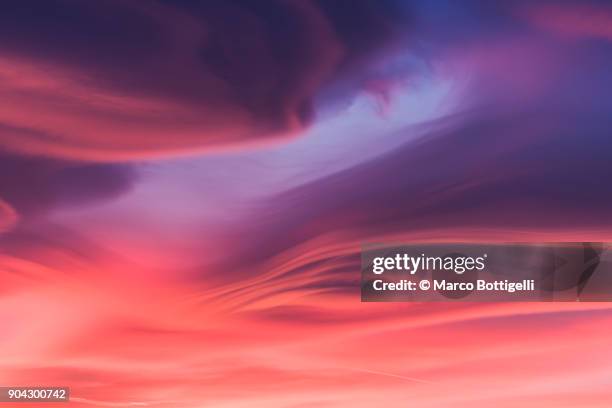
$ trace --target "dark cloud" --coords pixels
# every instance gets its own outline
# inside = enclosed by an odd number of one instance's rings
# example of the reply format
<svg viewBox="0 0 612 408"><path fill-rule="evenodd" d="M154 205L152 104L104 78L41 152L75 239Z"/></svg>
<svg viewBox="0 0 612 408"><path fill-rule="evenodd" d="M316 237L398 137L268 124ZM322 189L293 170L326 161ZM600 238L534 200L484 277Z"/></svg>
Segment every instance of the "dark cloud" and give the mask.
<svg viewBox="0 0 612 408"><path fill-rule="evenodd" d="M346 72L362 68L374 52L386 48L406 30L406 15L396 1L302 2L266 1L88 2L52 0L47 2L11 1L1 4L0 16L0 96L13 107L0 115L3 144L11 150L65 157L110 160L174 153L191 149L225 145L294 133L309 123L313 110L313 98L321 88Z"/></svg>
<svg viewBox="0 0 612 408"><path fill-rule="evenodd" d="M492 83L513 80L526 88L537 86L529 81L532 67L524 62L536 57L543 61L537 69L548 70L547 52L521 53L534 42L545 48L559 46L558 39L610 41L605 25L611 9L602 2L583 3L571 1L556 6L550 2L495 2L476 0L463 3L386 0L288 1L213 0L209 1L95 1L53 0L42 2L10 0L0 5L0 97L4 102L0 114L0 139L7 150L66 158L113 161L226 148L245 143L257 143L295 135L311 122L315 111L373 84L393 83L394 70L411 70L410 64L379 68L396 51L418 57L426 64L436 64L448 54L472 54L480 68L474 75L491 76ZM505 36L515 42L501 49L496 41Z"/></svg>
<svg viewBox="0 0 612 408"><path fill-rule="evenodd" d="M130 189L136 178L136 173L134 167L130 165L110 164L95 164L63 161L31 156L19 156L5 152L0 154L0 197L21 217L37 216L43 214L48 210L62 206L83 205L117 197Z"/></svg>

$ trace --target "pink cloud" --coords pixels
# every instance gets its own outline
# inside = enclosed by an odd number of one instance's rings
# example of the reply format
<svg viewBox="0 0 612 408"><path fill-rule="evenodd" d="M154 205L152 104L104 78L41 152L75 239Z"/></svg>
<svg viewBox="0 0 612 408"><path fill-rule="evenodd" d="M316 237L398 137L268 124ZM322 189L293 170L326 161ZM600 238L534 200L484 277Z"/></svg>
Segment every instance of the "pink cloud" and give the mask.
<svg viewBox="0 0 612 408"><path fill-rule="evenodd" d="M537 4L526 7L524 12L528 20L538 27L551 32L568 38L587 39L599 39L612 40L612 7L605 4L593 4L578 2L570 2L563 4Z"/></svg>

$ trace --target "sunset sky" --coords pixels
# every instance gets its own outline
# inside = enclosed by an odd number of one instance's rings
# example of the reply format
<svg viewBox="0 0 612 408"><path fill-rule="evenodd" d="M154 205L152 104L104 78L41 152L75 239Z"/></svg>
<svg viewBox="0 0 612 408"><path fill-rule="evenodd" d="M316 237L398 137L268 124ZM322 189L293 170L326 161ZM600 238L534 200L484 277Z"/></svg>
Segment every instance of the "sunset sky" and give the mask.
<svg viewBox="0 0 612 408"><path fill-rule="evenodd" d="M537 242L612 241L612 4L602 1L211 0L5 1L0 6L0 386L70 386L72 407L359 408L364 407L471 408L610 408L612 399L612 303L360 303L360 245L369 242Z"/></svg>

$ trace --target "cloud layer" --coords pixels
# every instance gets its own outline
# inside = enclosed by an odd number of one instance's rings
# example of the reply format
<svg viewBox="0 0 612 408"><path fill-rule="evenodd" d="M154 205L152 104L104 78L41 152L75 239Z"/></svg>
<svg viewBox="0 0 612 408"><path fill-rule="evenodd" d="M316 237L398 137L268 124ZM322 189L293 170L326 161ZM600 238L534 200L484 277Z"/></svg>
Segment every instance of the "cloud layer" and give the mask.
<svg viewBox="0 0 612 408"><path fill-rule="evenodd" d="M610 306L604 303L548 304L363 304L359 298L359 249L364 242L481 241L612 241L610 139L612 48L608 26L611 6L599 1L432 2L428 1L121 1L87 2L56 0L37 3L21 0L0 4L0 319L4 325L0 341L0 383L11 385L70 385L74 406L243 407L367 407L378 406L540 408L608 408L611 396Z"/></svg>

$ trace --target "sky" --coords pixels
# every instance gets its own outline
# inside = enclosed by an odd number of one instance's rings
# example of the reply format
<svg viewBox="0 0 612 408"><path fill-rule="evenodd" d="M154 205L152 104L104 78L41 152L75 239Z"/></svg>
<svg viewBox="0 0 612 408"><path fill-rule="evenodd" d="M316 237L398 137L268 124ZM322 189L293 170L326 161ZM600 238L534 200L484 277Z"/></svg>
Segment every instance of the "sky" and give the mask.
<svg viewBox="0 0 612 408"><path fill-rule="evenodd" d="M364 0L276 1L19 1L0 4L0 269L0 385L70 386L73 407L356 407L481 408L609 407L612 400L612 307L605 303L360 303L360 245L369 242L588 242L612 240L611 138L612 6L604 1L432 1Z"/></svg>

